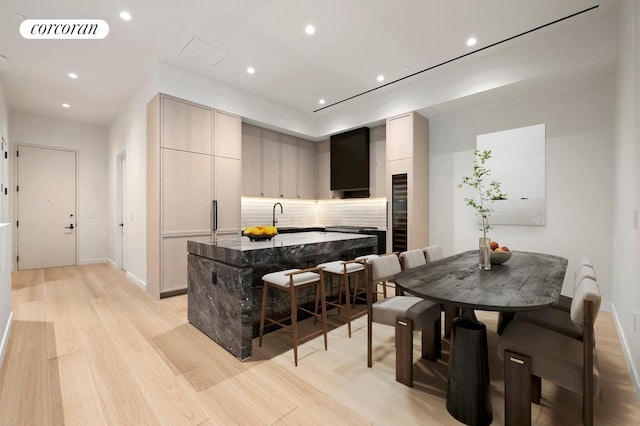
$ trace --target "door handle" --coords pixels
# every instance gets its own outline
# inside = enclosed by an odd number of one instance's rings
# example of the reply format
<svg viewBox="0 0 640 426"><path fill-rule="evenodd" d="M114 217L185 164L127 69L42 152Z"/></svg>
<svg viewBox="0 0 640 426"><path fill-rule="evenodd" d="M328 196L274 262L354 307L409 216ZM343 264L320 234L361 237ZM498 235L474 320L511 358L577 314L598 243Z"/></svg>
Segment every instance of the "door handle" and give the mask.
<svg viewBox="0 0 640 426"><path fill-rule="evenodd" d="M66 229L72 229L73 231L74 227L74 224L72 224L74 223L70 224L71 225L64 228Z"/></svg>
<svg viewBox="0 0 640 426"><path fill-rule="evenodd" d="M117 226L121 227L124 227L124 223L121 223Z"/></svg>

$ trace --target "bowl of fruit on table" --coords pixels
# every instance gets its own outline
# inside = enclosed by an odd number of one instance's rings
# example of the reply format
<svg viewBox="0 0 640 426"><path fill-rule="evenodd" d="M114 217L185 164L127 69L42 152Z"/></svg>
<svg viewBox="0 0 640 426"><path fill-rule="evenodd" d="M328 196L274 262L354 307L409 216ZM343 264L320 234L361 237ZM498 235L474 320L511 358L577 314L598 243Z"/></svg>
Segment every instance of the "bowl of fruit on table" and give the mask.
<svg viewBox="0 0 640 426"><path fill-rule="evenodd" d="M243 235L247 237L252 241L261 241L270 240L278 234L277 228L274 226L256 226L254 227L248 227L243 230Z"/></svg>
<svg viewBox="0 0 640 426"><path fill-rule="evenodd" d="M490 260L492 264L501 264L509 260L512 254L512 253L507 246L500 246L498 242L492 241L491 244Z"/></svg>

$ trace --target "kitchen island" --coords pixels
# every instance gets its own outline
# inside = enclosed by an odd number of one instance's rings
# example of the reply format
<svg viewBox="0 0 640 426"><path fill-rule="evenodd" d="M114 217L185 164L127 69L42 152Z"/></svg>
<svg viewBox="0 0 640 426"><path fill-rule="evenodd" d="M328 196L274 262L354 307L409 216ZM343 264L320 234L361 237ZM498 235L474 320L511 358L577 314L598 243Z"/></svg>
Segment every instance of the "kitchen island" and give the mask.
<svg viewBox="0 0 640 426"><path fill-rule="evenodd" d="M328 232L303 232L277 235L269 241L250 241L246 236L215 240L188 240L188 321L239 359L246 359L252 355L252 339L258 335L262 292L262 276L267 273L288 269L313 267L320 263L336 260L349 260L361 255L375 253L377 245L377 237L369 235ZM269 307L274 310L274 316L284 318L289 316L290 304L286 295L271 297ZM312 303L315 295L309 294L300 298L300 303Z"/></svg>

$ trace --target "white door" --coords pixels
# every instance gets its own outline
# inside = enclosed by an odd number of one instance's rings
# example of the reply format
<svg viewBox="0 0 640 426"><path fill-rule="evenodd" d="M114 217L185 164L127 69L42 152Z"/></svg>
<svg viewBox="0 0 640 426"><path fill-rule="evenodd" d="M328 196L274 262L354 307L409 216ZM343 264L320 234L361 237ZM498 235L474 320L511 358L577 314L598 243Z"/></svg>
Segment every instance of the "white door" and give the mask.
<svg viewBox="0 0 640 426"><path fill-rule="evenodd" d="M127 249L128 245L127 236L127 226L125 223L128 216L127 189L126 184L127 180L126 175L126 151L117 155L117 188L116 211L115 249L115 257L116 267L125 271L127 270Z"/></svg>
<svg viewBox="0 0 640 426"><path fill-rule="evenodd" d="M17 202L18 212L17 230L18 236L18 270L76 265L76 153L72 151L29 146L19 146L17 160L18 180L17 178L18 192Z"/></svg>

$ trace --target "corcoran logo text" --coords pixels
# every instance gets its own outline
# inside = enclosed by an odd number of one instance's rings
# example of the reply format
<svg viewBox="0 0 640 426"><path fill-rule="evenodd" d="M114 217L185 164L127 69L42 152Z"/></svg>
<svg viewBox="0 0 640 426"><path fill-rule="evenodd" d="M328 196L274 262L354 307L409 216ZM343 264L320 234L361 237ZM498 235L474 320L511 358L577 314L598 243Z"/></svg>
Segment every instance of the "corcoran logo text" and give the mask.
<svg viewBox="0 0 640 426"><path fill-rule="evenodd" d="M103 39L109 34L109 26L106 21L97 19L27 19L20 24L20 33L24 39Z"/></svg>

